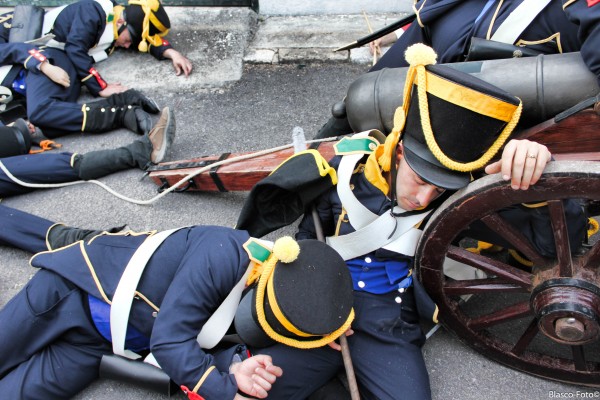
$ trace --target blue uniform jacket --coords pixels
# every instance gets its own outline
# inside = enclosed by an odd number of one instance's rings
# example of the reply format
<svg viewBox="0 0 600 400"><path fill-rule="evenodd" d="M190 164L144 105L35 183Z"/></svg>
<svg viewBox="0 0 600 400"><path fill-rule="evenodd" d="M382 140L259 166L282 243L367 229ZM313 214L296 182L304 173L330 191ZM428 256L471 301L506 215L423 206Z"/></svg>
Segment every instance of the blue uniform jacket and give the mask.
<svg viewBox="0 0 600 400"><path fill-rule="evenodd" d="M520 4L523 0L496 0L481 17L480 15L488 0L421 0L414 7L419 10L418 17L372 70L377 70L387 67L401 67L408 66L403 56L405 48L416 43L424 43L433 47L438 54L438 63L462 62L467 53L471 37L489 38L513 10ZM590 70L600 78L600 2L589 6L587 0L552 0L522 33L514 44L527 47L548 54L563 53L581 51L583 59Z"/></svg>
<svg viewBox="0 0 600 400"><path fill-rule="evenodd" d="M234 376L227 373L227 366L211 367L215 364L214 357L204 352L197 343L196 337L204 324L241 278L250 263L249 255L242 246L250 238L247 232L212 226L194 226L177 231L164 241L151 258L140 280L130 315L130 324L150 338L150 349L165 372L177 383L193 390L204 376L204 381L197 393L208 399L232 399L237 391ZM33 266L51 270L77 285L80 289L100 299L110 302L123 271L132 255L150 233L138 233L128 232L124 234L102 234L85 243L80 241L61 249L36 254L30 262Z"/></svg>
<svg viewBox="0 0 600 400"><path fill-rule="evenodd" d="M374 293L384 293L381 272L371 266L384 267L389 281L388 292L405 286L403 282L404 275L397 269L407 270L404 266L408 261L408 268L412 267L413 257L380 249L372 253L347 261L352 275L355 290L362 290ZM555 255L554 239L547 207L543 206L534 208L517 205L501 211L500 215L511 223L525 235L540 254L551 257ZM387 191L387 183L385 189L381 184L382 179L381 172L374 164L366 163L356 168L350 182L354 194L359 201L372 212L381 215L390 210L391 204ZM318 197L316 204L325 236L335 236L348 234L355 230L350 223L335 187ZM586 218L580 205L575 200L568 200L564 206L569 227L570 242L573 248L579 247L586 234ZM307 213L300 224L297 239L316 238L312 216ZM478 239L502 245L509 245L480 227L472 226L471 234ZM438 206L454 192L447 191L442 195L427 207L433 208ZM337 169L339 165L340 157L336 157L330 161L330 165ZM359 280L367 285L363 288L357 284ZM428 220L424 220L419 228L423 228ZM370 259L365 264L364 259ZM362 270L356 266L363 266Z"/></svg>

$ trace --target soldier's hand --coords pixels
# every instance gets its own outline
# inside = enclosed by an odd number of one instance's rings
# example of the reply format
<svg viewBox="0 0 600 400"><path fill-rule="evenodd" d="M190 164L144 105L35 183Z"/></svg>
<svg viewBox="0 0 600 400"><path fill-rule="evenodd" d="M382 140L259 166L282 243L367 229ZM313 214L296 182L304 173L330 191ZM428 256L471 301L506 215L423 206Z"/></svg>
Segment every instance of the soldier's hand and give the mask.
<svg viewBox="0 0 600 400"><path fill-rule="evenodd" d="M68 74L65 70L60 67L51 64L47 60L40 64L40 71L46 75L50 79L54 82L65 87L70 87L70 79Z"/></svg>
<svg viewBox="0 0 600 400"><path fill-rule="evenodd" d="M273 365L271 357L267 355L256 355L238 363L234 363L230 368L230 373L234 375L239 390L251 397L259 398L263 398L267 397L267 393L271 388L276 379L281 376L283 372L281 368Z"/></svg>
<svg viewBox="0 0 600 400"><path fill-rule="evenodd" d="M505 146L501 160L491 164L484 169L486 173L491 174L501 172L503 179L511 181L511 187L516 190L520 189L524 190L528 189L530 185L537 183L547 164L551 159L551 154L547 147L541 144L527 140L517 140L513 139Z"/></svg>
<svg viewBox="0 0 600 400"><path fill-rule="evenodd" d="M340 344L335 341L328 343L328 346L335 350L340 351L342 349ZM346 337L347 336L351 336L354 333L352 329L350 328L344 333Z"/></svg>
<svg viewBox="0 0 600 400"><path fill-rule="evenodd" d="M182 72L187 78L192 71L193 67L191 61L187 58L177 51L171 48L166 50L163 54L163 56L172 60L173 66L175 70L176 75L179 76Z"/></svg>
<svg viewBox="0 0 600 400"><path fill-rule="evenodd" d="M392 45L397 39L397 35L393 32L387 34L382 37L375 40L369 43L369 46L371 55L375 54L376 50L380 55L381 51L381 47L386 47Z"/></svg>
<svg viewBox="0 0 600 400"><path fill-rule="evenodd" d="M117 93L120 93L125 91L129 88L119 83L115 83L113 84L108 84L107 87L98 93L99 95L100 96L105 98Z"/></svg>

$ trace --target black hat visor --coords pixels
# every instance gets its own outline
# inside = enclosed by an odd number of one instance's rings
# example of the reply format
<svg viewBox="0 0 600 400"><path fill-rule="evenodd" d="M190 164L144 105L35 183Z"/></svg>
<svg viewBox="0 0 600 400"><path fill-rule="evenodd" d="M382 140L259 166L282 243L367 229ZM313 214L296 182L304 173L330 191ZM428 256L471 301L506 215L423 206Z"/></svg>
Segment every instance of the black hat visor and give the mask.
<svg viewBox="0 0 600 400"><path fill-rule="evenodd" d="M426 144L419 142L410 136L405 135L403 139L403 154L405 159L412 170L422 179L426 182L440 188L451 190L457 190L468 185L471 179L470 173L454 171L443 166L435 157Z"/></svg>

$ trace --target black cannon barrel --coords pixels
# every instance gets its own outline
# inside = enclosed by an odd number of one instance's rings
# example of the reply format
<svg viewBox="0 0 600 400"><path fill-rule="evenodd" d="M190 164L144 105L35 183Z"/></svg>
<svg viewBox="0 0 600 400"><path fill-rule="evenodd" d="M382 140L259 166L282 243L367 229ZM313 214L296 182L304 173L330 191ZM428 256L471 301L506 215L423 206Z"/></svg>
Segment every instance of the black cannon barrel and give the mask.
<svg viewBox="0 0 600 400"><path fill-rule="evenodd" d="M520 127L529 127L546 120L586 99L595 96L600 90L596 76L589 71L582 59L579 52L553 55L539 55L535 57L480 61L446 64L448 66L473 75L505 90L520 98L524 104ZM377 129L389 134L393 127L393 116L396 108L402 105L403 88L408 68L399 68L385 69L363 75L350 85L345 101L347 115L351 126L355 132Z"/></svg>

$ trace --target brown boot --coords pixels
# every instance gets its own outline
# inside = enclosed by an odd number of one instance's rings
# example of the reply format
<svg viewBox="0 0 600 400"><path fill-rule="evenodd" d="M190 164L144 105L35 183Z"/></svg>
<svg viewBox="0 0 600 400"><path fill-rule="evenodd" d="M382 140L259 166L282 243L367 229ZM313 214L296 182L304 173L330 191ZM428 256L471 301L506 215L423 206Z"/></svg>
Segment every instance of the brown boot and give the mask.
<svg viewBox="0 0 600 400"><path fill-rule="evenodd" d="M76 156L74 164L74 168L81 179L85 180L96 179L118 171L136 167L145 170L152 163L158 163L162 161L168 152L175 135L175 119L171 110L167 106L163 110L160 118L146 137L146 135L125 146L114 149L93 151L88 153Z"/></svg>
<svg viewBox="0 0 600 400"><path fill-rule="evenodd" d="M153 150L150 156L150 161L153 163L159 163L164 159L170 148L175 136L176 126L175 117L172 111L169 107L165 107L162 111L159 119L148 135L148 137L152 145Z"/></svg>

